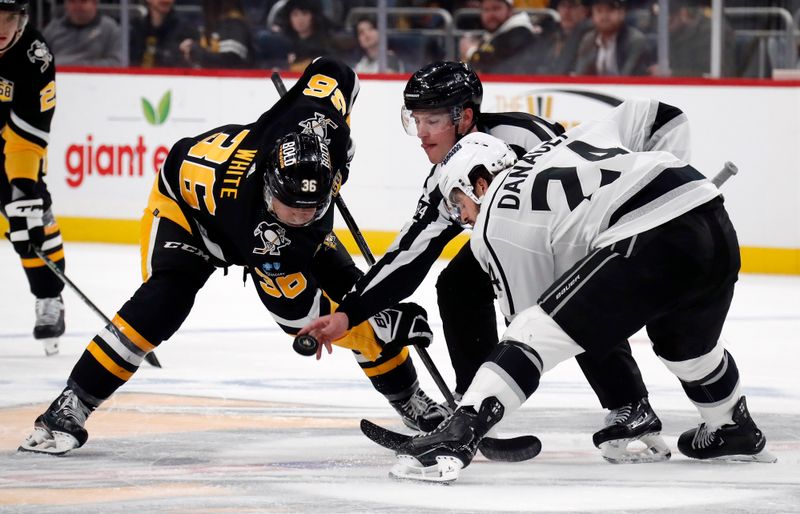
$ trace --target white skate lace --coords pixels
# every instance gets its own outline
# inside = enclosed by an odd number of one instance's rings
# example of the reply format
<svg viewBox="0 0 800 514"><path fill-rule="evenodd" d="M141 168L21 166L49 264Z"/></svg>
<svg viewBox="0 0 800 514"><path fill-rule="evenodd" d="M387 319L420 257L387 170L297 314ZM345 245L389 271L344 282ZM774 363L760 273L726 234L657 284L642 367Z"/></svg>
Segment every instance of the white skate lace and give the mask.
<svg viewBox="0 0 800 514"><path fill-rule="evenodd" d="M63 305L62 300L58 297L53 298L37 299L35 307L36 317L36 326L45 326L57 324L63 309Z"/></svg>
<svg viewBox="0 0 800 514"><path fill-rule="evenodd" d="M65 417L70 417L79 423L82 428L85 424L88 415L87 410L83 405L79 398L71 390L64 393L57 401L57 405L56 412Z"/></svg>
<svg viewBox="0 0 800 514"><path fill-rule="evenodd" d="M702 423L699 427L693 438L692 445L693 448L700 449L706 448L712 445L712 444L715 439L715 431L709 431L705 423Z"/></svg>
<svg viewBox="0 0 800 514"><path fill-rule="evenodd" d="M605 419L605 425L608 426L616 424L623 424L631 416L632 407L630 404L622 407L618 409L612 409L607 415Z"/></svg>
<svg viewBox="0 0 800 514"><path fill-rule="evenodd" d="M452 412L449 408L436 402L427 396L425 392L421 390L417 390L409 399L403 407L403 410L414 416L421 416L427 414L438 412L445 416L445 417Z"/></svg>

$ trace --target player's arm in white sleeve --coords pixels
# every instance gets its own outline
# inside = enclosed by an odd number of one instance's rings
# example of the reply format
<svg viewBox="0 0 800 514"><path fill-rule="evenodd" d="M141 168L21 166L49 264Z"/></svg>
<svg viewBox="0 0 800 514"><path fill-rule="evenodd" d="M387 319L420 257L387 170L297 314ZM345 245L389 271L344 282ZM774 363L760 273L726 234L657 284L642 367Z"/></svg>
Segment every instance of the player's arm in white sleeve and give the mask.
<svg viewBox="0 0 800 514"><path fill-rule="evenodd" d="M666 151L687 162L690 158L690 136L688 119L682 110L674 106L655 100L643 98L632 98L625 101L612 111L611 118L615 121L619 131L619 136L623 145L633 151Z"/></svg>

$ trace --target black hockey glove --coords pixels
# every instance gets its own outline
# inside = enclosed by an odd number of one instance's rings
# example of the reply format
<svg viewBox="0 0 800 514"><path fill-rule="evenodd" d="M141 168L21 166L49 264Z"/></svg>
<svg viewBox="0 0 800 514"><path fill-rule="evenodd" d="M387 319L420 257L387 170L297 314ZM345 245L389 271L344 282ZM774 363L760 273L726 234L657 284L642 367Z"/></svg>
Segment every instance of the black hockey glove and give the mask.
<svg viewBox="0 0 800 514"><path fill-rule="evenodd" d="M423 347L428 347L432 341L433 335L427 319L427 313L424 308L415 303L400 303L391 308L386 309L371 317L368 321L374 331L376 336L384 347L416 345Z"/></svg>
<svg viewBox="0 0 800 514"><path fill-rule="evenodd" d="M9 221L9 232L7 236L12 243L16 252L21 255L33 253L30 246L41 247L45 237L43 220L44 212L44 202L41 196L31 187L20 188L12 183L12 201L5 206L5 211ZM30 186L26 182L25 186Z"/></svg>

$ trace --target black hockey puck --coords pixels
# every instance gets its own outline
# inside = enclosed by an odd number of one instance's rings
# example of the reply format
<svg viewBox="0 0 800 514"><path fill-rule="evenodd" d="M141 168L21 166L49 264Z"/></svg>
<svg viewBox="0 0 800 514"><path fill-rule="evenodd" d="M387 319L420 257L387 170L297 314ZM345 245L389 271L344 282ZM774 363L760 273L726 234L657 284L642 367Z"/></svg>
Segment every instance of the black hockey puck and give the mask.
<svg viewBox="0 0 800 514"><path fill-rule="evenodd" d="M307 334L295 337L293 344L293 349L298 353L304 356L311 356L316 354L319 343L313 336Z"/></svg>

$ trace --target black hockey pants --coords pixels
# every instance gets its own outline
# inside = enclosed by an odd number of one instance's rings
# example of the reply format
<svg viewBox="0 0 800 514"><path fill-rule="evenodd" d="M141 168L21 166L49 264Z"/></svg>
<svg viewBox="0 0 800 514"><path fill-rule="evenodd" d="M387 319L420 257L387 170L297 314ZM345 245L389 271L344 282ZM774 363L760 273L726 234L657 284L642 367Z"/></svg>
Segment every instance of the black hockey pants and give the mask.
<svg viewBox="0 0 800 514"><path fill-rule="evenodd" d="M487 358L498 342L496 315L494 305L494 293L488 276L481 268L467 242L440 275L437 282L437 297L446 342L456 376L456 392L462 394L467 389L479 367ZM630 347L627 341L603 354L581 354L576 359L604 409L617 408L646 396L647 392L637 365L632 356Z"/></svg>

